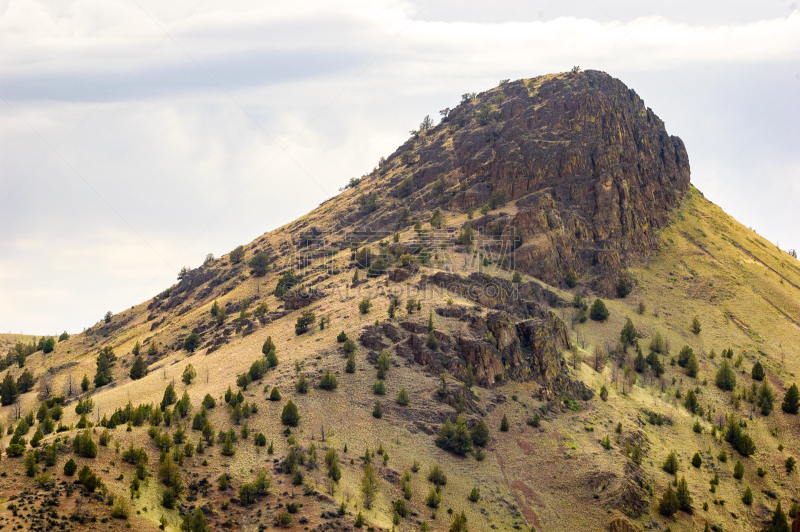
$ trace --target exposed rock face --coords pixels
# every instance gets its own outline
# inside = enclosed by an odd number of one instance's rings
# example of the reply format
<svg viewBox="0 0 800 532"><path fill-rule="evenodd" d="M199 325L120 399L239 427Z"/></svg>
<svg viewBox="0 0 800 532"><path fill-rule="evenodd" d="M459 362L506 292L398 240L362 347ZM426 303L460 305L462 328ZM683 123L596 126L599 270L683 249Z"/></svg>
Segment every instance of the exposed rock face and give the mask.
<svg viewBox="0 0 800 532"><path fill-rule="evenodd" d="M398 328L386 322L382 327L365 326L359 338L361 344L374 352L394 344L396 353L438 374L445 369L458 378L464 378L467 368L471 366L476 382L482 386L492 386L505 379L522 381L534 379L549 390L558 389L584 399L592 394L569 380L566 363L560 352L571 348L570 338L566 325L544 306L532 298L542 299L547 296L540 286L533 283L513 284L507 281L480 274L465 277L440 272L430 277L424 276L421 284L430 283L461 293L470 294L490 308L503 308L483 315L479 309L456 305L435 309L439 320L457 320L461 322L454 337L434 329L434 335L439 344L434 350L426 345L427 327L410 319L400 323ZM495 291L486 290L487 286L495 287Z"/></svg>
<svg viewBox="0 0 800 532"><path fill-rule="evenodd" d="M566 307L567 303L556 294L532 282L516 284L501 278L479 273L473 273L466 277L444 272L438 272L431 276L423 275L420 284L423 289L428 283L439 287L491 309L501 309L511 314L524 318L536 314L543 302L555 307Z"/></svg>
<svg viewBox="0 0 800 532"><path fill-rule="evenodd" d="M553 284L560 284L571 269L601 292L609 294L629 259L644 255L656 246L655 231L667 224L669 213L690 185L689 159L682 140L667 134L664 124L633 90L603 72L590 70L511 82L481 94L453 109L445 121L418 138L409 140L388 159L386 169L394 170L389 196L401 201L379 201L379 208L361 220L374 226L388 228L399 221L397 211L408 205L413 213L429 211L440 205L461 212L492 202L516 202L516 214L490 213L472 222L473 226L515 248L513 267ZM409 176L413 182L413 191L398 185ZM376 193L386 194L385 180ZM341 224L356 222L342 219Z"/></svg>

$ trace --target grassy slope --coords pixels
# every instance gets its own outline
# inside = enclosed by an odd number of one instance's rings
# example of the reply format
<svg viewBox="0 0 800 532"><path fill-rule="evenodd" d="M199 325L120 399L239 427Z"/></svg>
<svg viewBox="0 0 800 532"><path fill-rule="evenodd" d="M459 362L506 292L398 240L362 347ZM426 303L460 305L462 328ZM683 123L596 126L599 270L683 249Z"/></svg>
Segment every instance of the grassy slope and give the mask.
<svg viewBox="0 0 800 532"><path fill-rule="evenodd" d="M386 317L387 298L376 298L372 312L364 317L357 312L358 294L346 292L352 272L343 271L321 283L330 296L312 306L318 315L329 315L331 327L297 337L292 328L299 310L211 353L173 351L152 366L150 375L134 383L126 377L132 344L153 337L165 344L208 316L212 298L194 303L190 311L178 317L175 308L166 324L151 334L146 303L125 311L135 318L109 338L75 335L45 359L40 353L27 359L37 375L55 367L55 389L60 390L69 374L79 381L84 373L92 377L97 346L110 341L119 357L116 385L93 394L101 416L126 403L159 403L165 385L174 379L180 396L185 387L196 407L207 392L220 401L225 390L259 355L262 341L270 334L278 347L280 366L261 383L253 384L245 395L260 406L260 413L249 420L250 427L275 441L277 458L288 449L278 421L280 405L266 401L263 385L277 385L286 399L293 396L303 417L297 436L299 443L350 449L342 460L343 478L334 498L351 502L347 512L353 514L359 501L360 455L382 443L390 455L389 468L401 473L417 458L424 467L413 479L413 508L437 530L449 527L448 507L467 513L470 530L506 529L526 521L548 531L600 528L608 522L607 497L624 476L625 460L612 428L621 420L624 438L644 432L648 450L642 466L658 497L671 478L658 467L671 449L677 451L698 510L691 517L681 513L671 529L698 530L706 521L730 527L754 526L773 504L760 490L774 489L785 500L797 487L796 474L788 478L782 465L786 455L800 456L795 418L781 413L779 403L796 370L799 329L788 317L800 321L800 267L797 262L724 214L694 191L675 214L675 223L662 233L662 248L648 263L632 270L639 284L627 299L606 302L612 314L607 323L577 325L583 357L589 357L594 345L614 345L626 317L631 317L646 339L659 330L668 337L673 355L686 343L698 354L701 371L696 383L675 367L668 367L666 394L651 386L638 387L625 396L612 385L608 403L593 399L579 412L564 410L547 414L539 430L524 423L541 404L530 397L537 387L534 383L514 383L492 390L476 389L482 405L497 404L485 417L494 437L484 462L454 457L433 446L433 438L414 428L414 420L429 420L451 410L432 399L439 380L398 359L389 374L382 421L372 418L374 370L359 346L357 374L347 375L334 338L341 329L356 335L362 326ZM699 385L701 404L714 406L715 414L733 410L729 396L713 387L713 376L721 358L709 359L708 352L730 346L746 355L739 381L749 386L749 371L756 358L763 360L779 402L770 418L755 417L747 426L759 449L755 457L743 460L747 473L741 483L731 477L736 452L712 438L708 421L703 434L694 434L690 415L673 401L674 389ZM225 470L235 478L234 487L251 479L258 468L271 468L272 458L244 442L233 459L219 456L219 446L209 450L207 468L197 456L187 460L184 477L196 474L214 479ZM435 461L443 465L449 480L437 521L432 521L423 500L429 488L423 474ZM316 383L317 373L329 367L338 373L340 385L335 392L312 390L306 397L294 394L295 360ZM135 527L153 528L162 513L177 525L177 513L157 510L158 489L153 478L134 507L142 512L132 518ZM247 278L218 300L222 303L249 297L266 301L273 311L281 304L272 296L264 297L265 287L274 288L276 273L260 279ZM131 472L110 449L102 449L94 467L117 460L102 476L112 492L126 493ZM364 513L369 522L391 529L389 502L401 496L398 486L385 482L375 509ZM145 444L152 461L157 457L143 427L129 433L121 426L114 435L124 447L129 438ZM725 465L711 458L697 471L688 463L695 451L710 451L709 459L725 446L731 458ZM584 364L575 374L597 391L603 382L610 386L611 371L597 374ZM642 422L642 409L659 410L674 421L672 426L655 427ZM330 502L302 497L311 526L319 521L320 509L334 507ZM292 492L288 476L272 474L281 483L267 500L272 507ZM412 405L403 411L391 402L400 385L409 387ZM251 512L234 505L226 513L245 525L259 521ZM429 310L444 304L445 294L423 302L423 312L410 318L424 322ZM186 388L179 376L189 361L197 368L198 380ZM739 500L745 485L751 485L757 502L749 510ZM216 430L231 424L220 406L211 415ZM279 230L261 238L276 248L286 234ZM697 314L704 327L699 337L689 332L689 322ZM722 480L715 495L707 491L714 467ZM32 392L22 397L22 412L39 406ZM467 493L476 485L484 497L477 505L467 501ZM504 412L513 423L508 434L497 431ZM612 435L613 449L606 452L598 443L605 434ZM0 490L7 497L17 485L0 478ZM21 461L4 458L4 468L21 472ZM309 474L324 492L324 470ZM465 216L447 216L447 225L459 227ZM213 490L209 495L218 509L224 495ZM288 227L324 218L319 212ZM77 421L72 408L66 408L66 424ZM769 471L762 480L754 474L758 464ZM648 308L643 316L634 311L640 299ZM749 405L743 402L738 415L749 415ZM320 430L324 425L328 442L320 443ZM6 406L0 410L0 420L11 414ZM715 498L727 500L724 507L712 504ZM321 208L335 211L344 201ZM366 285L373 288L385 282L382 278ZM344 252L333 259L345 266ZM654 508L651 518L665 523ZM709 512L702 511L703 501L709 502ZM436 325L448 332L451 323ZM12 473L13 482L26 482ZM113 480L124 471L124 481ZM777 426L778 438L769 434Z"/></svg>

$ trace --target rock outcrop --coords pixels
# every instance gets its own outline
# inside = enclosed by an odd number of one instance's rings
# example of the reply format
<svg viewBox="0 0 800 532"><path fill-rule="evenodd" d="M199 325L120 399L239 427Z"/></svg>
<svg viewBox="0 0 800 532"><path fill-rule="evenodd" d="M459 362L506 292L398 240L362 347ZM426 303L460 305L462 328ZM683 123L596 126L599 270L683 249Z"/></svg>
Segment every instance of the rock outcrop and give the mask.
<svg viewBox="0 0 800 532"><path fill-rule="evenodd" d="M611 294L618 279L625 276L625 266L631 259L647 255L656 245L656 231L668 224L670 209L677 205L690 183L689 159L682 140L667 133L664 124L631 88L603 72L590 70L509 82L462 102L437 126L404 143L377 172L374 189L366 185L360 204L375 206L339 220L340 228L357 222L388 230L413 222L440 205L459 212L516 202L515 211L492 211L471 222L473 228L492 239L491 245L515 251L509 267L535 276L553 285L561 284L569 271L602 293ZM409 206L411 217L399 214ZM387 174L392 176L389 182L380 177ZM367 202L369 194L378 195Z"/></svg>

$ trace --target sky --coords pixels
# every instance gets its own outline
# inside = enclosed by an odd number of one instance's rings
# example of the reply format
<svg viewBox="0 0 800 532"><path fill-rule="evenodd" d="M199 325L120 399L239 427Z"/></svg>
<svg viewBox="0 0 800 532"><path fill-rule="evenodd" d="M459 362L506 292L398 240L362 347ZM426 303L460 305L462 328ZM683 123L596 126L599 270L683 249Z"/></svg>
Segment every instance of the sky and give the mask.
<svg viewBox="0 0 800 532"><path fill-rule="evenodd" d="M790 0L669 1L665 0L512 1L442 0L251 1L227 0L0 0L0 332L35 334L76 333L97 322L109 310L115 313L148 299L174 283L181 266L197 267L208 253L220 255L298 217L335 195L349 179L366 173L404 141L425 116L458 104L462 93L491 89L502 79L519 79L578 67L606 71L634 89L688 148L694 185L734 217L783 249L800 248L800 8Z"/></svg>

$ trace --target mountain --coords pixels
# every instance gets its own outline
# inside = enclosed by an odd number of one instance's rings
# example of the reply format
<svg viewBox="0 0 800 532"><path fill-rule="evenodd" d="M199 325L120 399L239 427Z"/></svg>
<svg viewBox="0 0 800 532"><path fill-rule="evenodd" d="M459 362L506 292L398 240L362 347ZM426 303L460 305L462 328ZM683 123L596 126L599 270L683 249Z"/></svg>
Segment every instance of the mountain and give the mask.
<svg viewBox="0 0 800 532"><path fill-rule="evenodd" d="M182 275L180 281L151 300L111 316L42 352L37 338L0 337L7 352L0 379L22 385L0 409L3 422L0 525L34 529L157 528L164 517L166 529L233 529L352 530L361 520L374 530L645 530L759 529L771 519L778 500L791 516L798 483L791 459L799 456L797 417L784 399L795 380L800 321L800 265L795 258L735 221L691 186L687 150L631 89L603 72L577 71L508 82L481 94L469 94L435 126L428 118L408 141L375 168L309 214ZM682 495L675 513L659 504L669 487ZM63 465L72 458L83 475L66 476ZM674 450L677 476L662 467ZM290 399L300 422L284 411ZM92 475L103 483L91 493ZM748 486L754 501L741 500Z"/></svg>

